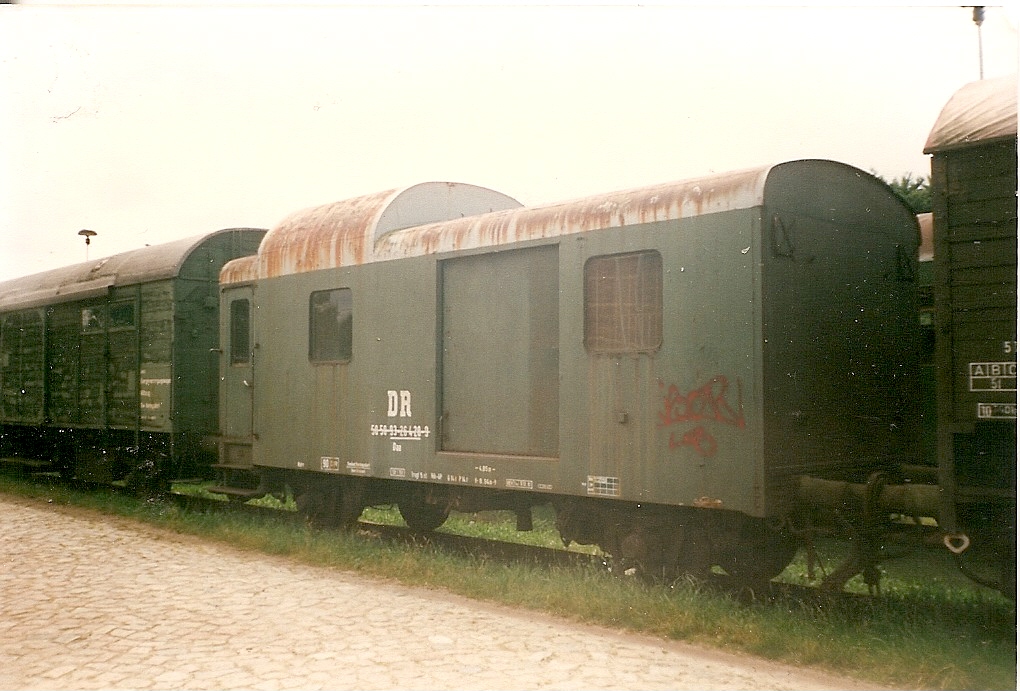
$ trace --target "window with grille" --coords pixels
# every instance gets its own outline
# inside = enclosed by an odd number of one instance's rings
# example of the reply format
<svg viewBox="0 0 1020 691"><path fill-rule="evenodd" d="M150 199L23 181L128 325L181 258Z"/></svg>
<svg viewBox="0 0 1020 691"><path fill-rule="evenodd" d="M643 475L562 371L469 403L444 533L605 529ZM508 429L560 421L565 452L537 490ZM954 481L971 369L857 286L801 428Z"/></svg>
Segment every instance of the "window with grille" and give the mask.
<svg viewBox="0 0 1020 691"><path fill-rule="evenodd" d="M653 352L660 347L662 339L662 258L657 251L646 251L635 253L594 257L586 261L584 273L584 341L588 352L610 354Z"/></svg>
<svg viewBox="0 0 1020 691"><path fill-rule="evenodd" d="M132 328L135 324L135 307L133 301L121 301L110 304L108 312L109 320L109 325L111 329L124 328Z"/></svg>
<svg viewBox="0 0 1020 691"><path fill-rule="evenodd" d="M335 289L331 290L313 292L310 297L309 340L309 358L314 363L324 363L350 361L352 353L352 294L350 289Z"/></svg>

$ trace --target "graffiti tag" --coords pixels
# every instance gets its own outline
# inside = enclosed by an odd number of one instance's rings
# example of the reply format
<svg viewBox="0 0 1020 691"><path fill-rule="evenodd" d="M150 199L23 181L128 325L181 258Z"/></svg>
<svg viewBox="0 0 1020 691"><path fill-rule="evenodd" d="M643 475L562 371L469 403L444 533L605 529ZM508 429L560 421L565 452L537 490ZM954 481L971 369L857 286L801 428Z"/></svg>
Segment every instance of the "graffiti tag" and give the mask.
<svg viewBox="0 0 1020 691"><path fill-rule="evenodd" d="M741 381L737 380L737 398L735 410L726 398L730 387L729 379L722 375L717 375L702 386L684 393L675 385L669 386L663 399L663 409L659 414L659 426L664 427L680 424L714 422L743 429L745 425L743 410ZM716 454L718 447L717 441L701 423L678 436L675 432L671 433L669 443L671 449L687 446L703 457L710 457Z"/></svg>

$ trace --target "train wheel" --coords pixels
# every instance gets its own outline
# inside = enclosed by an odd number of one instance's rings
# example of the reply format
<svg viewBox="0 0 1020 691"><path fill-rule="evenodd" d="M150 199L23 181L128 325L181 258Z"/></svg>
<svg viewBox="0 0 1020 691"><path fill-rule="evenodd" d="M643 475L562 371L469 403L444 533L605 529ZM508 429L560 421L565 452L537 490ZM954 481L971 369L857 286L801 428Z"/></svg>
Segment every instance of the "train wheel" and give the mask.
<svg viewBox="0 0 1020 691"><path fill-rule="evenodd" d="M339 503L340 487L332 483L308 481L295 495L295 501L298 511L302 515L313 525L323 528L333 528L338 526Z"/></svg>
<svg viewBox="0 0 1020 691"><path fill-rule="evenodd" d="M685 577L704 579L710 572L712 555L711 534L707 529L699 510L645 510L638 509L629 513L625 519L621 516L603 522L610 528L609 533L599 543L601 548L613 556L613 572L622 575L634 575L651 582L672 582Z"/></svg>
<svg viewBox="0 0 1020 691"><path fill-rule="evenodd" d="M785 532L771 528L764 519L757 519L738 514L727 513L719 516L720 520L716 525L714 545L716 561L736 582L749 587L759 587L767 583L780 574L792 560L797 550L797 541Z"/></svg>
<svg viewBox="0 0 1020 691"><path fill-rule="evenodd" d="M148 498L161 498L169 495L172 488L172 483L169 476L169 471L158 457L153 456L140 458L135 455L129 455L124 464L131 468L124 477L128 489L137 496Z"/></svg>
<svg viewBox="0 0 1020 691"><path fill-rule="evenodd" d="M422 491L414 490L406 497L399 501L398 508L405 523L413 530L423 532L430 532L441 526L449 516L449 508L446 502L429 502Z"/></svg>
<svg viewBox="0 0 1020 691"><path fill-rule="evenodd" d="M324 528L338 528L344 530L352 529L356 524L364 508L360 484L348 482L346 478L326 477L307 479L294 498L299 512L303 515L314 525Z"/></svg>

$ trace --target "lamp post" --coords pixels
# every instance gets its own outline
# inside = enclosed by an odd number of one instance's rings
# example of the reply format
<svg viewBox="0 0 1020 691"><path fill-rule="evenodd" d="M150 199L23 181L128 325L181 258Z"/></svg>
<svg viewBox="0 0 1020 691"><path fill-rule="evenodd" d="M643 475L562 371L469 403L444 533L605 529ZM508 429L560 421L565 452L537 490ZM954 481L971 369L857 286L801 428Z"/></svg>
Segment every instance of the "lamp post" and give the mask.
<svg viewBox="0 0 1020 691"><path fill-rule="evenodd" d="M97 232L92 230L87 229L83 229L78 232L78 236L82 236L85 238L86 252L86 262L88 259L88 251L90 243L92 237L97 235Z"/></svg>
<svg viewBox="0 0 1020 691"><path fill-rule="evenodd" d="M972 18L977 27L978 35L978 46L979 68L979 78L983 80L983 50L981 28L984 18L985 6L973 6L973 13Z"/></svg>

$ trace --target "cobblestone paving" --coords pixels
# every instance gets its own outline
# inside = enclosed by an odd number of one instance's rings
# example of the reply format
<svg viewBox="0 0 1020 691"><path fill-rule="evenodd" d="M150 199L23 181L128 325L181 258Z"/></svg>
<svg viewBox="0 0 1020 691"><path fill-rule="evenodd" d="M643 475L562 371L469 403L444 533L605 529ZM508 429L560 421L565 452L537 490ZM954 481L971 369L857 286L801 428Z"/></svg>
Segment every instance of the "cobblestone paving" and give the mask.
<svg viewBox="0 0 1020 691"><path fill-rule="evenodd" d="M488 605L432 591L404 587L341 572L307 566L138 526L113 518L0 496L0 689L815 689L864 688L861 684L748 658L728 655Z"/></svg>

